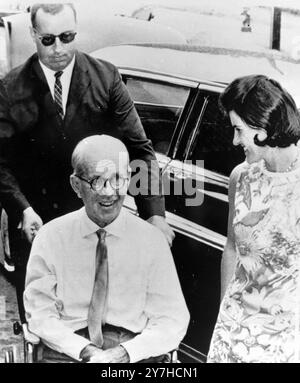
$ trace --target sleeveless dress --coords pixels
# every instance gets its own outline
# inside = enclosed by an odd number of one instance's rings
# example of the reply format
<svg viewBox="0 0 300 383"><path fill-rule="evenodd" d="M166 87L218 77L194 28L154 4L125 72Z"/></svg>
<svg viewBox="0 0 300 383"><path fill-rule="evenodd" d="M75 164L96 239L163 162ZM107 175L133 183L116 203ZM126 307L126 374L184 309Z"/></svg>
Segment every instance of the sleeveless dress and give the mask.
<svg viewBox="0 0 300 383"><path fill-rule="evenodd" d="M300 362L299 350L300 292L299 268L300 252L300 168L284 173L268 172L263 161L251 165L247 164L241 172L236 186L235 207L233 222L237 259L234 272L221 305L211 342L207 362Z"/></svg>

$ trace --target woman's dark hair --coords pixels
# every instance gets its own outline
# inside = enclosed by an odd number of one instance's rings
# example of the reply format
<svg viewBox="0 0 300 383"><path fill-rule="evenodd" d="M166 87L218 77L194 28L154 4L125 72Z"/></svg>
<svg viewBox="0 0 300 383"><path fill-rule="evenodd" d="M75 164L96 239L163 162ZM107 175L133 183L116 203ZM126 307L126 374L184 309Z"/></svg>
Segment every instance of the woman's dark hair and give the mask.
<svg viewBox="0 0 300 383"><path fill-rule="evenodd" d="M261 128L266 130L267 136L265 140L259 141L256 134L254 141L257 146L286 147L298 141L300 137L300 114L292 97L278 82L263 75L251 75L238 78L228 85L224 92L220 96L219 103L222 110L227 114L233 110L246 124L252 128Z"/></svg>

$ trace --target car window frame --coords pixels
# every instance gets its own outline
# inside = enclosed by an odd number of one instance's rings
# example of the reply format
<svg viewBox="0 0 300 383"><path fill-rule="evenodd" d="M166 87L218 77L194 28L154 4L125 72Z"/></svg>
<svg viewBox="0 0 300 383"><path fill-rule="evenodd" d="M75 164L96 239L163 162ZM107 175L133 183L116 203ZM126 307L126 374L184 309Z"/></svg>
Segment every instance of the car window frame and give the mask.
<svg viewBox="0 0 300 383"><path fill-rule="evenodd" d="M193 109L194 111L194 105L198 92L199 82L191 79L187 79L170 75L165 73L158 73L146 70L139 68L134 68L118 67L119 71L125 84L126 84L128 78L132 78L138 80L150 81L166 85L175 86L181 86L189 89L189 94L183 109L180 116L178 120L169 145L168 151L166 154L158 153L171 159L176 159L177 151L180 145L180 142L190 120L190 114Z"/></svg>
<svg viewBox="0 0 300 383"><path fill-rule="evenodd" d="M198 136L200 132L201 126L208 102L208 97L210 96L205 96L202 104L201 111L198 118L197 123L195 127L193 132L191 132L191 134L186 146L186 149L184 155L184 160L187 160L192 147L194 146ZM218 93L220 95L224 88L223 86L217 85L199 84L198 90L202 97L203 96L203 92L207 91L208 92Z"/></svg>

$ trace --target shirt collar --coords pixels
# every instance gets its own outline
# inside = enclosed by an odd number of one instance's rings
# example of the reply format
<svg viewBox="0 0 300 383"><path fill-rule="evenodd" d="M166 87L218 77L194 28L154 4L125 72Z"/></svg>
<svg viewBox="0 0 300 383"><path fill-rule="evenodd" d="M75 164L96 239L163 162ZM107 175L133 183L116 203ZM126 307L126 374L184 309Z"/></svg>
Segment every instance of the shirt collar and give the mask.
<svg viewBox="0 0 300 383"><path fill-rule="evenodd" d="M118 217L111 223L103 228L107 233L109 235L120 237L124 236L125 232L126 224L126 212L125 208L122 208L120 213ZM84 207L80 209L81 229L81 231L82 237L86 237L90 235L95 233L99 228L99 226L91 220L88 216L86 212L85 207Z"/></svg>
<svg viewBox="0 0 300 383"><path fill-rule="evenodd" d="M46 77L46 78L51 77L53 77L57 71L54 71L43 64L41 60L39 58L39 63ZM74 67L75 61L75 53L71 61L66 68L63 69L63 75L68 75L71 77L72 72Z"/></svg>

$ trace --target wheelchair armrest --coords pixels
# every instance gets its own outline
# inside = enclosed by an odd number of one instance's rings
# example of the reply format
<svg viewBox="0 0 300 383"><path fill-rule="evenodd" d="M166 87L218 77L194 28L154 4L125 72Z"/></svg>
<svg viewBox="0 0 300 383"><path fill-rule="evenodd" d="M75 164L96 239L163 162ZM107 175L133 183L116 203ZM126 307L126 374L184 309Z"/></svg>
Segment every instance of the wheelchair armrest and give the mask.
<svg viewBox="0 0 300 383"><path fill-rule="evenodd" d="M36 345L40 343L40 338L36 335L29 331L27 323L22 324L22 325L24 340L27 343L31 343L32 345Z"/></svg>
<svg viewBox="0 0 300 383"><path fill-rule="evenodd" d="M13 330L16 335L23 333L24 353L24 363L33 363L41 359L40 355L42 351L42 347L38 345L40 345L40 338L31 332L30 332L26 323L21 325L19 322L15 322L13 326ZM17 363L18 361L17 355L18 355L16 346L12 346L7 349L5 353L5 363Z"/></svg>
<svg viewBox="0 0 300 383"><path fill-rule="evenodd" d="M25 324L22 324L24 340L24 359L25 363L34 363L42 359L42 348L43 347L39 346L41 342L39 337L31 332L28 328L28 323L23 323Z"/></svg>

